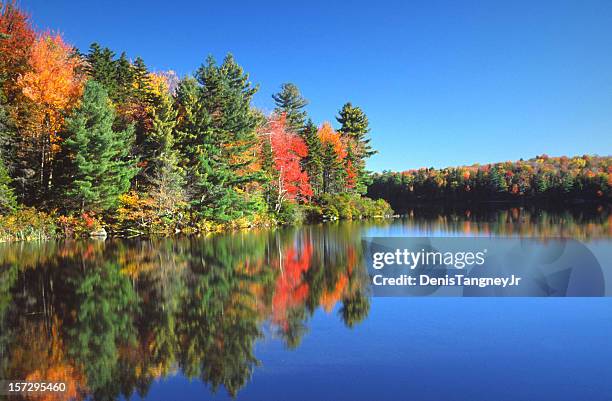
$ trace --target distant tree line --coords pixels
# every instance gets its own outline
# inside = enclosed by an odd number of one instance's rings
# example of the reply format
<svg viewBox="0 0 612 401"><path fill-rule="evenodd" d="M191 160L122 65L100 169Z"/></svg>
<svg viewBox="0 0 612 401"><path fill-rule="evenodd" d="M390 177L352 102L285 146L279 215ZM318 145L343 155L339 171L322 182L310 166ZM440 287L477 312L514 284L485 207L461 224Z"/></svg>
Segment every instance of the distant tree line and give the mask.
<svg viewBox="0 0 612 401"><path fill-rule="evenodd" d="M433 202L457 202L516 201L531 202L542 201L552 203L583 201L596 201L609 203L612 199L612 157L603 157L586 155L574 157L552 157L542 155L530 160L439 169L429 168L399 172L385 172L373 175L373 181L366 194L375 199L386 199L396 211L404 211L411 206L429 204Z"/></svg>

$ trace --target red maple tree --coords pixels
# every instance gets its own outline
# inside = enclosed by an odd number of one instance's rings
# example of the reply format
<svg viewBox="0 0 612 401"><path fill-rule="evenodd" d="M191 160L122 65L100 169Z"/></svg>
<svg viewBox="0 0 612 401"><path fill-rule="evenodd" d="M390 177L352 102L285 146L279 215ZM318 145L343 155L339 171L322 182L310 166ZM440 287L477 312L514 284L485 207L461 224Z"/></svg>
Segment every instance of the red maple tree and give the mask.
<svg viewBox="0 0 612 401"><path fill-rule="evenodd" d="M309 199L313 194L307 173L302 170L300 163L302 159L308 155L308 149L301 137L287 130L286 123L286 119L285 114L273 117L269 120L267 129L268 139L271 145L274 167L279 174L279 178L277 184L279 193L285 199L292 199L301 198L303 201Z"/></svg>

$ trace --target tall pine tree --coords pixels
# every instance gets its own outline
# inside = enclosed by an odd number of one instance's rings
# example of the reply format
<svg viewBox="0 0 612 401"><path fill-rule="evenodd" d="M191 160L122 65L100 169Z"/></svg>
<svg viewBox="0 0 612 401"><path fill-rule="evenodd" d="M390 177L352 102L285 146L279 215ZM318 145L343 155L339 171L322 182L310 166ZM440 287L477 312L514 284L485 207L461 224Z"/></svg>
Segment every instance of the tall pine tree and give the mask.
<svg viewBox="0 0 612 401"><path fill-rule="evenodd" d="M343 161L339 158L337 153L332 144L324 143L322 147L322 192L326 194L334 194L346 192L346 171L344 167Z"/></svg>
<svg viewBox="0 0 612 401"><path fill-rule="evenodd" d="M338 131L350 145L351 153L346 162L351 164L351 168L355 176L355 190L359 193L364 194L367 189L367 185L371 182L369 173L365 170L366 159L376 153L372 148L370 144L370 140L367 136L370 130L368 118L362 110L358 107L354 106L349 102L344 105L340 111L337 120L341 125Z"/></svg>
<svg viewBox="0 0 612 401"><path fill-rule="evenodd" d="M115 55L113 51L108 48L103 48L97 43L92 43L88 53L85 58L87 62L86 71L91 78L103 86L111 98L114 98L117 91L117 82L115 60L114 62Z"/></svg>
<svg viewBox="0 0 612 401"><path fill-rule="evenodd" d="M166 215L172 214L176 210L177 206L186 201L184 188L185 178L182 170L179 166L179 156L175 144L174 132L176 124L177 112L173 107L172 100L167 85L160 83L159 91L160 95L156 103L154 110L153 129L147 139L147 148L153 150L144 173L148 183L149 190L157 206L158 213Z"/></svg>
<svg viewBox="0 0 612 401"><path fill-rule="evenodd" d="M304 109L308 104L308 102L301 94L298 87L292 83L285 83L281 85L281 91L272 95L276 106L274 111L279 115L283 113L286 115L287 127L293 132L301 134L305 126L307 114Z"/></svg>
<svg viewBox="0 0 612 401"><path fill-rule="evenodd" d="M129 156L131 145L133 141L133 129L118 131L113 130L114 112L110 105L107 93L101 84L91 80L86 84L82 102L67 120L65 138L63 148L63 163L59 186L63 191L62 204L72 210L101 212L115 206L119 196L129 189L131 180L137 172L134 161Z"/></svg>
<svg viewBox="0 0 612 401"><path fill-rule="evenodd" d="M216 65L214 58L209 57L196 73L196 77L200 85L199 92L199 107L194 117L197 137L195 141L196 158L192 170L193 182L191 188L192 204L202 217L225 221L244 216L251 212L252 206L243 192L247 184L257 180L258 176L248 170L248 166L254 162L256 137L256 127L259 120L256 114L251 108L251 99L258 89L250 84L248 76L236 62L232 56L228 55L220 66Z"/></svg>
<svg viewBox="0 0 612 401"><path fill-rule="evenodd" d="M197 158L198 146L198 138L202 138L206 133L206 124L199 123L199 118L201 117L199 100L200 90L198 83L195 78L187 77L180 81L176 90L174 107L177 112L177 123L175 127L175 138L176 148L179 154L179 165L188 171L192 169ZM203 128L204 132L199 131Z"/></svg>
<svg viewBox="0 0 612 401"><path fill-rule="evenodd" d="M306 123L302 133L302 137L304 140L308 149L308 155L303 160L303 169L308 175L310 183L314 196L320 196L323 192L323 146L318 135L318 127L315 125L310 118Z"/></svg>
<svg viewBox="0 0 612 401"><path fill-rule="evenodd" d="M124 103L131 97L134 86L134 74L132 70L132 67L124 51L119 58L114 63L115 71L116 93L111 98L117 103Z"/></svg>
<svg viewBox="0 0 612 401"><path fill-rule="evenodd" d="M11 187L11 179L7 167L7 153L11 139L15 134L13 126L9 120L8 114L6 111L6 100L2 88L3 81L0 76L0 162L0 214L4 214L14 210L16 206L16 198Z"/></svg>

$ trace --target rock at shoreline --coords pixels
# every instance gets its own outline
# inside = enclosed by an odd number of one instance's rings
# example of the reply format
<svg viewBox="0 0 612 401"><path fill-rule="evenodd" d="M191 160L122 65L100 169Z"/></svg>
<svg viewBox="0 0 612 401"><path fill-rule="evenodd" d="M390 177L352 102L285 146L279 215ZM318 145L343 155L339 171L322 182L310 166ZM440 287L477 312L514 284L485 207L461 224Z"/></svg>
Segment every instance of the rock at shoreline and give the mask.
<svg viewBox="0 0 612 401"><path fill-rule="evenodd" d="M107 233L104 227L103 227L89 233L90 237L95 238L105 238L107 237Z"/></svg>

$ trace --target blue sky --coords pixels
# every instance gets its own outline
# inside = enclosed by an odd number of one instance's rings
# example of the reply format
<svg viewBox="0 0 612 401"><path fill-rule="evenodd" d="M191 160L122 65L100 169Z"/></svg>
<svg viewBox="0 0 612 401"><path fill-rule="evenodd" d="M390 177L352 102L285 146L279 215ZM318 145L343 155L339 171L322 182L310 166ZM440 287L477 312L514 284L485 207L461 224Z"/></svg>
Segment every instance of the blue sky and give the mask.
<svg viewBox="0 0 612 401"><path fill-rule="evenodd" d="M612 3L608 1L434 1L305 1L301 2L177 0L170 2L136 0L126 1L64 1L33 0L19 3L31 14L36 27L61 31L69 42L84 50L95 40L119 53L125 50L132 59L139 55L154 70L173 69L182 75L192 73L210 53L219 58L231 51L260 88L254 105L268 111L274 107L270 96L284 82L295 82L310 101L308 111L317 123L332 120L346 100L362 107L370 118L372 143L380 152L367 163L370 170L399 170L512 160L544 153L551 155L595 153L602 155L612 154Z"/></svg>

